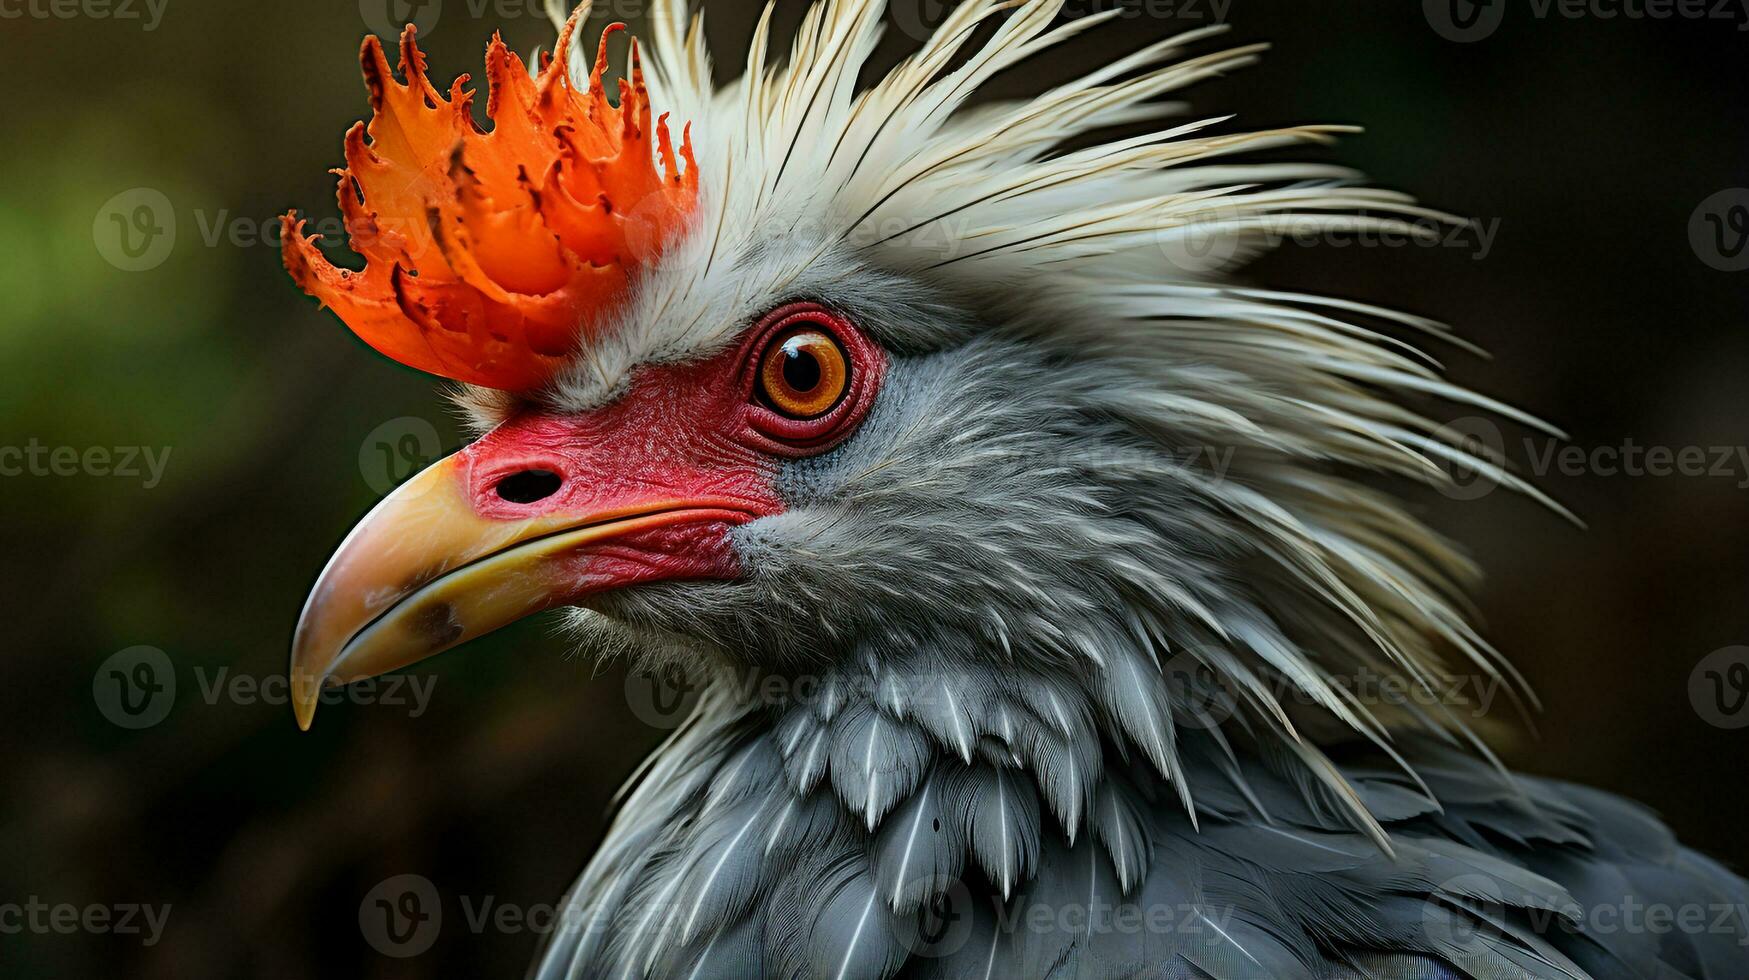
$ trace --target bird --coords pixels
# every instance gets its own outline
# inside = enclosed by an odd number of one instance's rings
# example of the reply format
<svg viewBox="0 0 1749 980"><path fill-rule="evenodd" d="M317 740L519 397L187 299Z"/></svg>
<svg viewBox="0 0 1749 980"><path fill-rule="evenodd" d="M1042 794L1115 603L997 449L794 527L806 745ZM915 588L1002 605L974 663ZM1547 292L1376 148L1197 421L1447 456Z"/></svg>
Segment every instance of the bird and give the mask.
<svg viewBox="0 0 1749 980"><path fill-rule="evenodd" d="M1530 414L1447 380L1428 347L1465 344L1442 323L1357 300L1244 285L1232 272L1288 236L1421 231L1444 215L1342 167L1260 153L1332 142L1344 126L1237 130L1174 99L1187 86L1250 65L1262 46L1222 47L1216 25L1150 43L1027 96L994 97L988 83L1118 15L1065 16L1064 0L963 0L889 69L873 65L886 14L882 0L824 0L807 7L786 53L765 8L737 79L719 86L699 15L680 0L652 0L647 47L630 39L624 76L609 94L611 24L590 59L580 33L590 9L553 10L557 43L526 62L495 35L485 51L488 125L476 123L466 75L442 89L407 27L395 69L374 36L360 50L373 118L346 133L336 199L361 269L334 266L294 211L284 216L283 259L293 279L375 351L447 382L473 438L381 499L345 539L315 582L294 632L289 676L298 723L307 729L323 688L400 669L530 615L556 609L577 649L696 684L697 704L632 780L529 973L536 978L1470 978L1713 978L1749 976L1749 884L1635 803L1588 787L1508 770L1464 701L1466 681L1499 685L1535 712L1527 686L1473 624L1474 563L1410 512L1414 495L1469 474L1561 508L1496 457L1435 422L1434 405L1543 428Z"/></svg>

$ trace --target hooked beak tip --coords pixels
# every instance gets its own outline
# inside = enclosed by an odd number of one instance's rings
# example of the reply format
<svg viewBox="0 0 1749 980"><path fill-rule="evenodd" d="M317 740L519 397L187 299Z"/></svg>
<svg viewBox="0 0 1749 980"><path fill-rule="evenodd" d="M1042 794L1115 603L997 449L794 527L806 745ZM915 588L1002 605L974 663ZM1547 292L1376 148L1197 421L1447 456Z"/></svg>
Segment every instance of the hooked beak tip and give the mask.
<svg viewBox="0 0 1749 980"><path fill-rule="evenodd" d="M591 550L629 537L683 525L725 527L744 523L758 513L743 501L696 495L683 488L670 495L640 492L520 519L488 518L477 513L466 491L466 458L456 455L438 461L379 503L347 537L318 578L294 632L290 668L293 711L300 729L307 731L326 688L377 676L409 665L532 614L570 602L583 593L634 581L634 575L602 573L586 579L578 569ZM724 560L716 551L680 549L673 565L663 565L663 574L722 574Z"/></svg>
<svg viewBox="0 0 1749 980"><path fill-rule="evenodd" d="M321 683L307 674L294 672L291 681L293 711L299 731L306 732L310 730L319 701Z"/></svg>

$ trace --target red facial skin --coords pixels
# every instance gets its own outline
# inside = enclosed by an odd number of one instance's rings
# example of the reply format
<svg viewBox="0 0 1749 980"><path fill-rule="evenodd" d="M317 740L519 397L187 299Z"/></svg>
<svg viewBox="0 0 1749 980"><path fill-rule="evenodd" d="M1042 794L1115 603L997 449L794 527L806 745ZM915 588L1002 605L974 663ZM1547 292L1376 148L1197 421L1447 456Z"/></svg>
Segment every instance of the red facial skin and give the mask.
<svg viewBox="0 0 1749 980"><path fill-rule="evenodd" d="M492 521L579 515L594 523L640 513L684 507L672 522L618 536L562 558L573 586L566 602L610 588L656 581L734 579L742 573L728 538L735 526L784 512L775 480L782 461L826 452L847 438L867 414L882 379L886 361L881 351L840 315L813 303L796 303L767 314L739 345L705 362L683 366L652 366L638 369L624 395L598 410L580 414L529 412L511 418L458 454L467 498L478 516ZM772 340L798 323L822 324L839 342L851 364L848 388L835 406L817 419L795 420L762 403L756 393L759 360ZM561 486L550 496L525 504L503 499L496 489L505 478L530 469L558 474Z"/></svg>

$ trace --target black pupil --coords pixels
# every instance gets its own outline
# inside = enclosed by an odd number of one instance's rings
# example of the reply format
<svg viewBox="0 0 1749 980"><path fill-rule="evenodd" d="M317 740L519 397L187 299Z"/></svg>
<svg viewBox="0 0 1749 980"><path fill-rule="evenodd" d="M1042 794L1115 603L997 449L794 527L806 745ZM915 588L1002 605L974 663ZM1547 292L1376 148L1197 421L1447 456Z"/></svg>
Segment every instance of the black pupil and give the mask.
<svg viewBox="0 0 1749 980"><path fill-rule="evenodd" d="M785 383L796 393L808 393L820 384L822 374L821 364L813 353L798 346L788 346L784 351L785 358L782 373Z"/></svg>

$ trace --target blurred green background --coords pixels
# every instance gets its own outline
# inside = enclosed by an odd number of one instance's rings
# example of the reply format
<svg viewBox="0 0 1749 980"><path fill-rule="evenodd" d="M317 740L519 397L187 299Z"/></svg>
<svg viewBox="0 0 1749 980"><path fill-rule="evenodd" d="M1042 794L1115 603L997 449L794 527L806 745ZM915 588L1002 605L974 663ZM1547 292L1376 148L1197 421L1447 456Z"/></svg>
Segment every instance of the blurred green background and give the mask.
<svg viewBox="0 0 1749 980"><path fill-rule="evenodd" d="M457 897L527 907L556 901L596 845L613 791L665 732L634 712L639 682L575 654L538 618L416 668L431 699L379 688L378 703L325 706L311 734L297 733L277 679L304 593L344 532L398 477L461 438L431 382L373 355L293 287L279 266L275 217L291 206L330 219L342 130L367 110L354 56L361 33L416 15L435 76L474 71L492 29L524 53L552 36L534 0L237 4L206 0L0 0L0 69L7 83L0 196L0 445L42 451L40 471L0 477L7 639L0 695L0 902L171 905L159 942L118 934L0 934L0 975L186 977L519 976L541 938L529 928L468 928ZM1490 236L1444 246L1289 248L1252 268L1247 279L1364 299L1445 319L1497 356L1493 363L1443 349L1456 377L1562 424L1579 447L1749 445L1749 273L1710 268L1689 239L1697 207L1721 190L1749 185L1749 34L1730 21L1535 17L1529 0L1506 0L1499 30L1470 44L1444 38L1421 3L1278 0L1131 0L1125 19L997 87L1012 94L1170 32L1225 19L1238 39L1276 42L1264 65L1192 91L1199 111L1241 113L1237 125L1362 122L1369 132L1322 152L1467 218ZM1742 823L1749 729L1727 729L1690 698L1701 658L1749 639L1749 472L1741 460L1724 475L1664 477L1548 472L1536 480L1591 524L1582 532L1507 494L1419 501L1429 519L1468 544L1490 573L1477 601L1491 638L1520 664L1545 702L1539 732L1499 739L1514 766L1599 784L1652 803L1694 843L1742 867L1749 859ZM359 922L361 900L378 881L421 873L445 895L446 925L428 953L397 959L374 950ZM153 658L161 650L177 688L154 725L117 709L115 676ZM741 0L707 7L722 69L736 69L756 11ZM903 0L884 54L903 51L907 27L941 18L933 2ZM78 451L77 475L54 475L54 446ZM1521 430L1501 434L1508 455L1528 466ZM637 26L642 0L626 0L613 14Z"/></svg>

